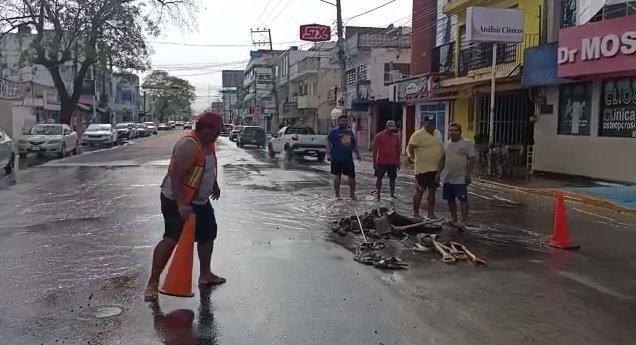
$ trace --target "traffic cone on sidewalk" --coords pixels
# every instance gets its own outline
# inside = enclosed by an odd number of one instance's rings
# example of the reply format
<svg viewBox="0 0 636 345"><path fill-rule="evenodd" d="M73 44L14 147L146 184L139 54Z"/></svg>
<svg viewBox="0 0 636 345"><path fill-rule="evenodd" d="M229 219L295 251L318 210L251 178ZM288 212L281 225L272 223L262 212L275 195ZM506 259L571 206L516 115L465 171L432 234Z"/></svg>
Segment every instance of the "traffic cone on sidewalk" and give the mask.
<svg viewBox="0 0 636 345"><path fill-rule="evenodd" d="M195 216L191 216L185 223L180 237L172 257L168 271L165 277L163 286L160 288L159 292L166 295L178 297L193 297L192 283L193 258L195 235Z"/></svg>
<svg viewBox="0 0 636 345"><path fill-rule="evenodd" d="M560 191L557 195L556 201L554 218L553 235L549 243L550 246L561 249L567 249L571 250L580 248L580 246L571 242L570 239L567 219L563 194Z"/></svg>

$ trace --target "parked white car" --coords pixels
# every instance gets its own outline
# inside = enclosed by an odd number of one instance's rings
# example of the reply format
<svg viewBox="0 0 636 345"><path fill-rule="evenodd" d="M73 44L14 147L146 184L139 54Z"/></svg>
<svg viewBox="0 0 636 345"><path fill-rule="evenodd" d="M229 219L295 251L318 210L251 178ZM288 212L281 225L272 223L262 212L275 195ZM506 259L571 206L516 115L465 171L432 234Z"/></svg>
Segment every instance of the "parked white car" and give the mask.
<svg viewBox="0 0 636 345"><path fill-rule="evenodd" d="M158 126L156 123L152 122L143 122L148 128L151 134L157 134L158 132Z"/></svg>
<svg viewBox="0 0 636 345"><path fill-rule="evenodd" d="M29 153L34 153L41 155L53 154L59 157L65 157L68 153L78 154L78 136L76 132L71 130L69 126L65 124L46 124L38 124L33 127L24 135L18 141L17 146L20 157L23 158Z"/></svg>
<svg viewBox="0 0 636 345"><path fill-rule="evenodd" d="M15 166L15 150L13 142L9 135L5 133L1 128L0 130L0 165L4 170L6 174L10 174L13 170Z"/></svg>
<svg viewBox="0 0 636 345"><path fill-rule="evenodd" d="M291 160L295 157L299 157L308 156L317 157L319 161L324 161L326 153L326 135L317 135L311 127L297 126L288 126L280 129L270 141L268 147L269 156L273 158L276 154L284 152L288 160Z"/></svg>
<svg viewBox="0 0 636 345"><path fill-rule="evenodd" d="M92 146L104 145L109 146L113 146L117 145L117 130L114 125L108 124L90 124L86 129L83 135L82 142L83 145Z"/></svg>

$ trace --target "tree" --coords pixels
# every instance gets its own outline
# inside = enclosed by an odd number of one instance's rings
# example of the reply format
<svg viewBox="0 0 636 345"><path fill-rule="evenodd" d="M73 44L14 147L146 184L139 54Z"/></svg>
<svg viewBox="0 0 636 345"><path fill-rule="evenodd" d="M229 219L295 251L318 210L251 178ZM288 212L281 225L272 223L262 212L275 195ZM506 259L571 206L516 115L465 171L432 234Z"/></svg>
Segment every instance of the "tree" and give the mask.
<svg viewBox="0 0 636 345"><path fill-rule="evenodd" d="M26 63L40 64L48 69L58 93L61 104L60 122L70 123L72 115L80 97L82 87L90 68L100 61L107 61L109 66L124 71L144 71L148 69L150 50L146 42L148 36L159 35L161 27L159 23L172 22L185 23L194 6L190 0L2 0L0 6L0 38L17 30L27 28L33 33L30 44L21 53ZM63 77L70 74L70 78Z"/></svg>
<svg viewBox="0 0 636 345"><path fill-rule="evenodd" d="M149 96L152 104L152 108L154 112L158 117L160 121L170 116L176 116L191 115L192 104L196 98L195 87L186 80L170 75L165 71L159 70L154 70L143 82L142 87L147 90L147 97Z"/></svg>

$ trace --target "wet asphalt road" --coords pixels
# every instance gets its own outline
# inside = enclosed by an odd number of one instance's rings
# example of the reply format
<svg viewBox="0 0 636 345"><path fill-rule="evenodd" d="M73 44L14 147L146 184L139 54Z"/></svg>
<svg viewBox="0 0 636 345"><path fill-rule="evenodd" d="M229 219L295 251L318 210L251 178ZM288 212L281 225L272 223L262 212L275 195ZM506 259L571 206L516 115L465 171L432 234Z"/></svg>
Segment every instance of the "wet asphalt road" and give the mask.
<svg viewBox="0 0 636 345"><path fill-rule="evenodd" d="M178 136L176 132L121 147L49 162L0 179L0 335L0 344L386 344L636 344L636 220L568 203L571 233L583 249L578 252L564 252L544 247L551 229L553 202L536 196L514 193L478 183L470 188L476 228L466 234L442 233L461 241L490 263L487 268L477 269L465 263L447 267L431 255L398 250L397 254L410 263L409 271L384 272L353 262L348 247L359 238L334 238L328 227L330 221L358 210L368 210L373 206L371 168L366 162L359 166L360 202L333 202L327 166L316 162L285 163L282 159L268 159L263 150L238 149L224 137L220 140L219 157L222 200L214 202L220 230L212 270L228 278L228 283L211 291L197 291L193 299L160 297L161 313L142 302L143 287L148 274L152 249L162 234L162 219L159 210L159 185L168 163L170 151ZM410 178L401 177L398 184L399 199L393 206L407 215L412 187ZM438 215L447 215L440 202Z"/></svg>

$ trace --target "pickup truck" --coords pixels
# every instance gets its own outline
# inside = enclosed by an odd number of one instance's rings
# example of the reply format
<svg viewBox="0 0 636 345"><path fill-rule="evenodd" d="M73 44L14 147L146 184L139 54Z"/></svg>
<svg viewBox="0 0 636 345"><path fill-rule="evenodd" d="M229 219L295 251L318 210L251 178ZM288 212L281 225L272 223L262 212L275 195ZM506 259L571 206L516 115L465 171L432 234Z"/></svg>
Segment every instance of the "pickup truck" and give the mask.
<svg viewBox="0 0 636 345"><path fill-rule="evenodd" d="M268 149L269 156L273 158L279 153L285 153L287 159L291 161L296 157L302 157L307 156L316 157L320 161L324 161L326 153L326 135L317 135L311 127L295 126L288 126L280 129L269 142Z"/></svg>

